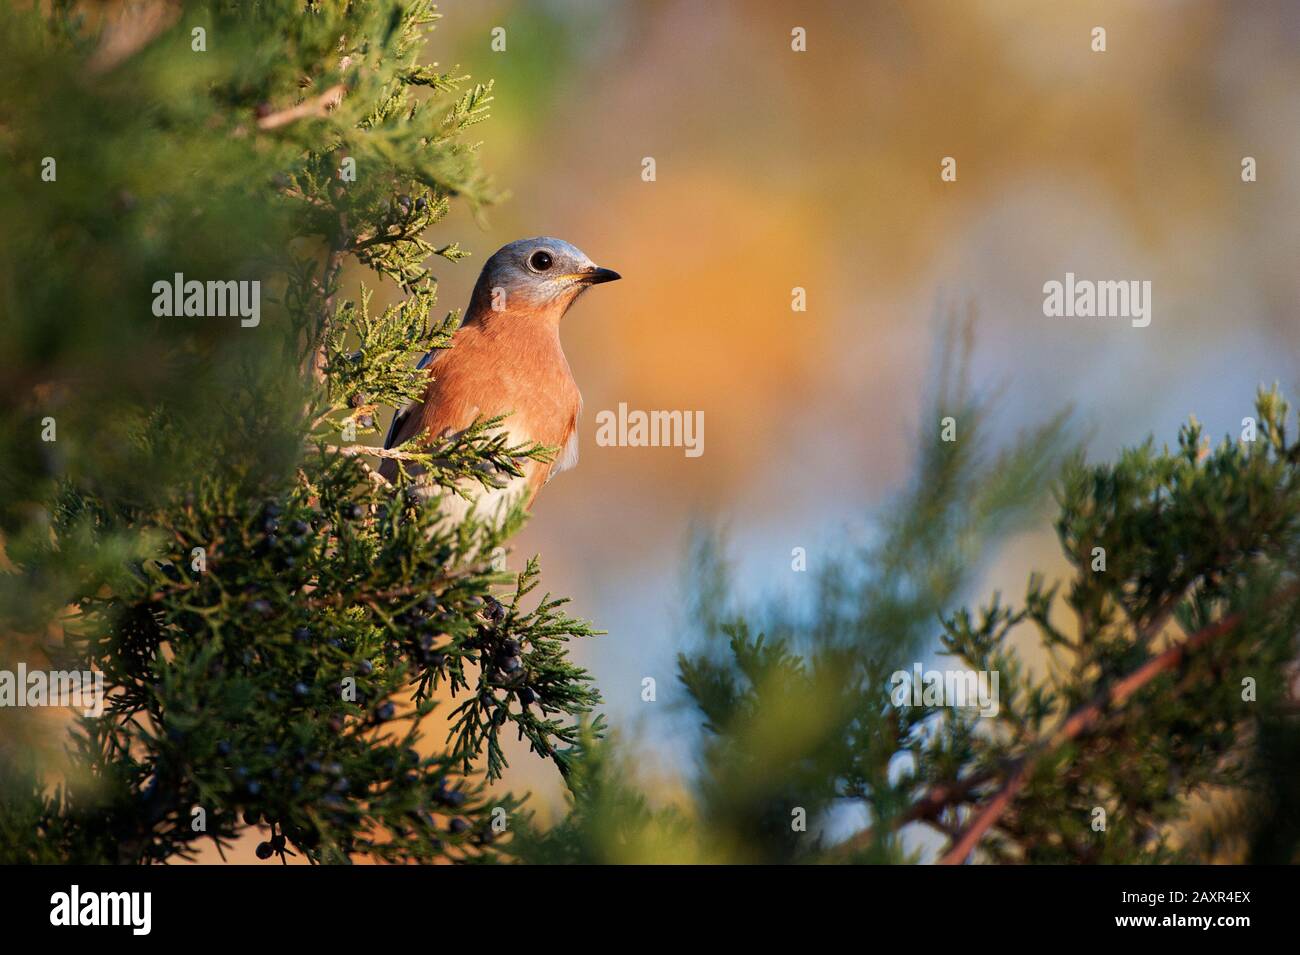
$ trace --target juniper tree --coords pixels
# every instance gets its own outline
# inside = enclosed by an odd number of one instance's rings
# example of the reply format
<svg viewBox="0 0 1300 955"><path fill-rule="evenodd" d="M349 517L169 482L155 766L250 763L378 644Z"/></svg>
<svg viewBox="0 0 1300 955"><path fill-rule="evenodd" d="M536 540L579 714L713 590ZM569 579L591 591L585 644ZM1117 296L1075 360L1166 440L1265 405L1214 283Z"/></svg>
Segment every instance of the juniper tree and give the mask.
<svg viewBox="0 0 1300 955"><path fill-rule="evenodd" d="M6 861L147 862L191 857L205 841L224 847L249 826L262 832L259 857L339 862L360 854L387 860L492 859L502 846L492 822L515 812L517 800L484 788L504 770L507 733L565 772L582 718L598 700L587 674L566 659L566 641L593 632L548 596L537 599L538 563L509 576L500 561L522 514L448 527L399 480L390 486L368 463L382 410L417 396L423 381L415 359L449 343L459 316L439 313L432 262L453 263L466 255L454 241L431 241L453 201L479 208L496 198L470 137L491 103L491 87L430 63L424 43L437 15L427 2L147 4L117 16L66 2L0 11L0 141L5 179L0 208L8 233L0 254L0 349L6 356L0 419L1 666L102 672L108 693L105 711L53 728L28 709L0 707L0 853ZM488 420L455 437L385 453L422 465L447 495L498 482L555 449L511 446ZM259 282L262 307L256 326L188 305L191 282ZM451 696L446 740L421 728L437 697ZM341 285L349 261L369 267L375 278L355 290ZM169 314L165 287L176 278L190 314ZM392 305L375 305L376 286L398 293ZM64 732L72 740L61 760L50 753Z"/></svg>
<svg viewBox="0 0 1300 955"><path fill-rule="evenodd" d="M1213 449L1193 418L1170 449L1149 441L1102 463L1067 450L1068 419L1057 417L996 457L985 450L987 406L961 385L936 397L913 484L863 544L825 555L808 573L807 599L781 595L744 604L735 594L723 541L711 532L696 537L687 617L697 637L677 660L683 708L699 727L696 766L684 800L660 804L638 789L629 752L612 740L594 741L573 770L569 815L555 828L522 831L518 846L524 858L542 861L1062 862L1298 861L1300 817L1294 807L1300 742L1295 715L1296 636L1300 615L1294 571L1300 539L1300 441L1288 434L1289 408L1276 391L1260 391L1255 418ZM1070 573L1052 582L1034 573L1019 601L995 595L975 609L960 605L983 560L1006 531L1029 525L1041 489L1054 486L1055 528ZM997 715L897 692L894 676L939 651L939 668L999 674ZM958 423L954 441L944 441L939 422L950 416Z"/></svg>

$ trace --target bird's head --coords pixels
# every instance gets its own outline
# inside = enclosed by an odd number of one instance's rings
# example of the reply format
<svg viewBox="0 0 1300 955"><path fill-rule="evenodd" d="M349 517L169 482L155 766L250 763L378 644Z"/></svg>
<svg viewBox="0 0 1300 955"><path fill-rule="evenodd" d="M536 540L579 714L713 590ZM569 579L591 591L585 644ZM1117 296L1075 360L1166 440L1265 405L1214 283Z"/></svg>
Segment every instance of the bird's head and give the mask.
<svg viewBox="0 0 1300 955"><path fill-rule="evenodd" d="M617 272L599 267L582 251L565 241L548 236L515 241L502 247L487 260L474 290L470 313L472 319L485 320L496 314L533 317L558 322L569 307L591 285L617 280L621 277Z"/></svg>

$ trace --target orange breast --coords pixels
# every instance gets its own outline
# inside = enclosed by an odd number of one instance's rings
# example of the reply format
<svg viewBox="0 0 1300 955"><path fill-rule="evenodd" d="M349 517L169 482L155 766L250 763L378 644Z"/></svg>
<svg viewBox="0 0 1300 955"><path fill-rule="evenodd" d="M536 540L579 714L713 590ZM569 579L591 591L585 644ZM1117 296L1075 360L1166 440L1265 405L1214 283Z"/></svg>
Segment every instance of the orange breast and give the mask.
<svg viewBox="0 0 1300 955"><path fill-rule="evenodd" d="M581 399L559 339L558 327L550 322L530 320L526 315L501 314L488 321L467 323L457 331L451 348L439 353L429 365L431 379L421 408L416 409L398 441L403 441L421 430L437 435L457 432L478 419L510 413L504 424L514 443L534 442L556 449L563 448L575 428ZM530 489L529 506L550 472L552 465L530 461L524 467Z"/></svg>

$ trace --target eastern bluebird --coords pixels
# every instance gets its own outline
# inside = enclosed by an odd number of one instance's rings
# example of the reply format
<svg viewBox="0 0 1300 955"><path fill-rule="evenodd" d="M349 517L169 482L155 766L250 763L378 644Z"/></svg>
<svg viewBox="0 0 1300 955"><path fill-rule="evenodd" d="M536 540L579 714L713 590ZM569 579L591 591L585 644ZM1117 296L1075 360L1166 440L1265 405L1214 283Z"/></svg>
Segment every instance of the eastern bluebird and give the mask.
<svg viewBox="0 0 1300 955"><path fill-rule="evenodd" d="M395 415L384 446L393 449L423 431L437 437L457 433L478 419L510 413L503 424L513 444L534 443L560 449L553 462L524 461L522 478L511 479L502 489L476 493L477 513L480 517L500 516L518 499L530 507L542 485L578 462L577 424L583 402L560 343L559 320L588 287L621 278L617 272L596 266L583 252L566 242L548 236L515 241L501 248L487 260L476 284L465 316L449 347L428 353L420 362L430 379L422 400L410 404ZM441 504L442 513L457 521L467 512L470 503L448 493ZM386 458L379 472L391 481L397 474L397 462ZM421 472L419 466L407 466L412 476Z"/></svg>

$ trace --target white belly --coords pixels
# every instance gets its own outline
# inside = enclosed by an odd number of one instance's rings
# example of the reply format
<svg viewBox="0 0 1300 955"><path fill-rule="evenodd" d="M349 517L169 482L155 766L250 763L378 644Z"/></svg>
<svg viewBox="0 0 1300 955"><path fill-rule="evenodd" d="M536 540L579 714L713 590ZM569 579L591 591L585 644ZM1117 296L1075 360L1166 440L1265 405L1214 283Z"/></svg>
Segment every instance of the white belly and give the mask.
<svg viewBox="0 0 1300 955"><path fill-rule="evenodd" d="M526 503L528 490L526 477L510 479L503 488L486 488L476 483L462 482L462 488L469 492L469 499L439 487L421 487L421 494L431 499L440 496L437 505L443 526L452 527L464 522L472 507L476 519L494 526L501 526L514 504Z"/></svg>

